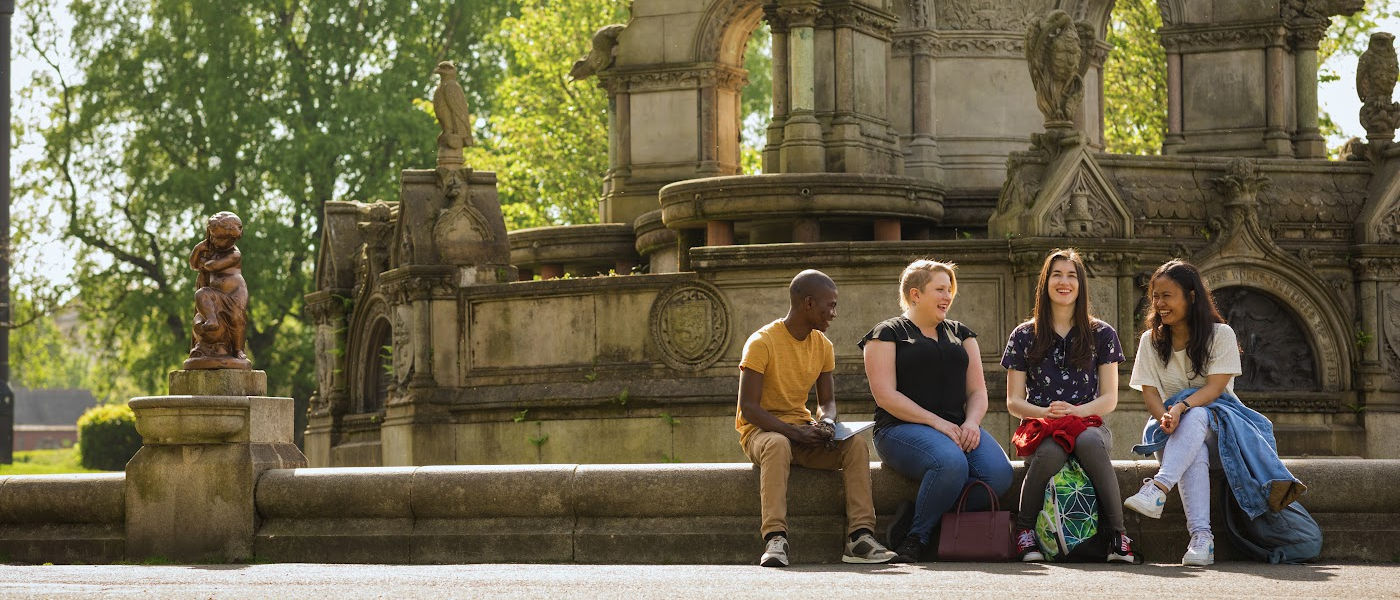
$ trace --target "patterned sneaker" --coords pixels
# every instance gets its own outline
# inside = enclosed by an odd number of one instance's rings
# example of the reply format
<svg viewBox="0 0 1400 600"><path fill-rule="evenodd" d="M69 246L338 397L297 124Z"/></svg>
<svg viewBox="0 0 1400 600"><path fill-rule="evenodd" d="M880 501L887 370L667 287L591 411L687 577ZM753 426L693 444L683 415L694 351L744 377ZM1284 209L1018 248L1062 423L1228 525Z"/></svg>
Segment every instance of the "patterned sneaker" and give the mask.
<svg viewBox="0 0 1400 600"><path fill-rule="evenodd" d="M1122 562L1132 564L1137 564L1137 558L1130 545L1132 541L1125 533L1116 533L1110 539L1110 548L1107 555L1107 562Z"/></svg>
<svg viewBox="0 0 1400 600"><path fill-rule="evenodd" d="M922 553L925 545L920 541L916 535L910 533L899 545L895 551L896 555L890 562L903 563L915 563L920 562Z"/></svg>
<svg viewBox="0 0 1400 600"><path fill-rule="evenodd" d="M1166 499L1166 495L1156 484L1154 479L1145 479L1142 488L1133 496L1124 501L1124 506L1149 518L1159 519L1162 514Z"/></svg>
<svg viewBox="0 0 1400 600"><path fill-rule="evenodd" d="M760 565L767 567L785 567L789 565L788 550L788 542L785 536L779 535L769 539L760 560Z"/></svg>
<svg viewBox="0 0 1400 600"><path fill-rule="evenodd" d="M1037 562L1044 561L1045 557L1040 551L1033 531L1029 529L1020 529L1016 535L1017 552L1022 562Z"/></svg>
<svg viewBox="0 0 1400 600"><path fill-rule="evenodd" d="M845 545L845 550L841 560L846 563L867 564L887 563L897 555L877 542L871 533L861 533L855 540L849 540Z"/></svg>
<svg viewBox="0 0 1400 600"><path fill-rule="evenodd" d="M1214 563L1214 550L1213 535L1209 532L1198 532L1192 534L1187 550L1182 559L1182 566L1207 566Z"/></svg>

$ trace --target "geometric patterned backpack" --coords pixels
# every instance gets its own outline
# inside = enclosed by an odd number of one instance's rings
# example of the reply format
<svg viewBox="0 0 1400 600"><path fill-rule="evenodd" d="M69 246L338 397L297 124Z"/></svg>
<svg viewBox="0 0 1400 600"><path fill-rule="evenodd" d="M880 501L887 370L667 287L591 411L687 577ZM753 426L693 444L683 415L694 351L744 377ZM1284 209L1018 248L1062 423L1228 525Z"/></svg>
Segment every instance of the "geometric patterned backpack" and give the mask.
<svg viewBox="0 0 1400 600"><path fill-rule="evenodd" d="M1043 507L1036 519L1035 532L1037 540L1047 560L1070 561L1082 559L1102 562L1107 550L1107 536L1098 535L1099 509L1095 491L1089 477L1072 455L1063 467L1047 482Z"/></svg>

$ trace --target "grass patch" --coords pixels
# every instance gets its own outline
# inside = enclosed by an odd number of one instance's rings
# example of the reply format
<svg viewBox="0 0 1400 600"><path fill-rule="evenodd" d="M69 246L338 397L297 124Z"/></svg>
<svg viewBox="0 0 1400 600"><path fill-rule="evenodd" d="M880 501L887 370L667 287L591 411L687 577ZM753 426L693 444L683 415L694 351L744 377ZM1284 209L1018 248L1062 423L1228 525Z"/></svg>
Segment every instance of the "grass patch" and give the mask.
<svg viewBox="0 0 1400 600"><path fill-rule="evenodd" d="M102 471L86 469L81 466L77 446L68 448L24 451L14 452L13 464L5 465L0 465L0 475L26 475L80 473L93 473Z"/></svg>

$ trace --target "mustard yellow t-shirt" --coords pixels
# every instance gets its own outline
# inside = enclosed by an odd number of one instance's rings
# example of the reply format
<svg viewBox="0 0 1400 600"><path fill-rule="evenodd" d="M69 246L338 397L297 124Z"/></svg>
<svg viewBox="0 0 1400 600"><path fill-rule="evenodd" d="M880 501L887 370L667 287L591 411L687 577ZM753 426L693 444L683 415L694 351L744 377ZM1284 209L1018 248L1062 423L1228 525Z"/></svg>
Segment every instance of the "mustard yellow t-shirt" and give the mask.
<svg viewBox="0 0 1400 600"><path fill-rule="evenodd" d="M796 425L812 422L812 414L806 407L806 401L820 374L834 370L834 347L821 331L814 330L803 341L795 340L780 318L756 331L746 341L740 366L764 375L759 405L783 422ZM745 445L749 437L760 429L743 418L741 410L737 410L735 426L741 435L741 445Z"/></svg>

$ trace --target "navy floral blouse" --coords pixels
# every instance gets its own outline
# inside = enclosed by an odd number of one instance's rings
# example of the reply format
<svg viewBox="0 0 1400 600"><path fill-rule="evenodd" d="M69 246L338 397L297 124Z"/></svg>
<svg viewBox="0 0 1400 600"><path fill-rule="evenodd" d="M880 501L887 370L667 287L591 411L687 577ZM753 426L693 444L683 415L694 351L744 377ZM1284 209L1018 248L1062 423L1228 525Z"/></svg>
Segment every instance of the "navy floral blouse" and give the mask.
<svg viewBox="0 0 1400 600"><path fill-rule="evenodd" d="M1044 407L1057 400L1079 405L1094 400L1098 394L1097 367L1107 363L1120 363L1124 361L1121 344L1115 330L1105 322L1096 319L1091 322L1095 337L1094 354L1094 369L1086 370L1074 367L1067 356L1079 332L1078 328L1072 329L1065 337L1055 336L1055 343L1038 365L1029 365L1028 353L1034 342L1033 322L1028 321L1018 326L1010 335L1001 362L1002 367L1026 372L1027 401L1034 405Z"/></svg>

